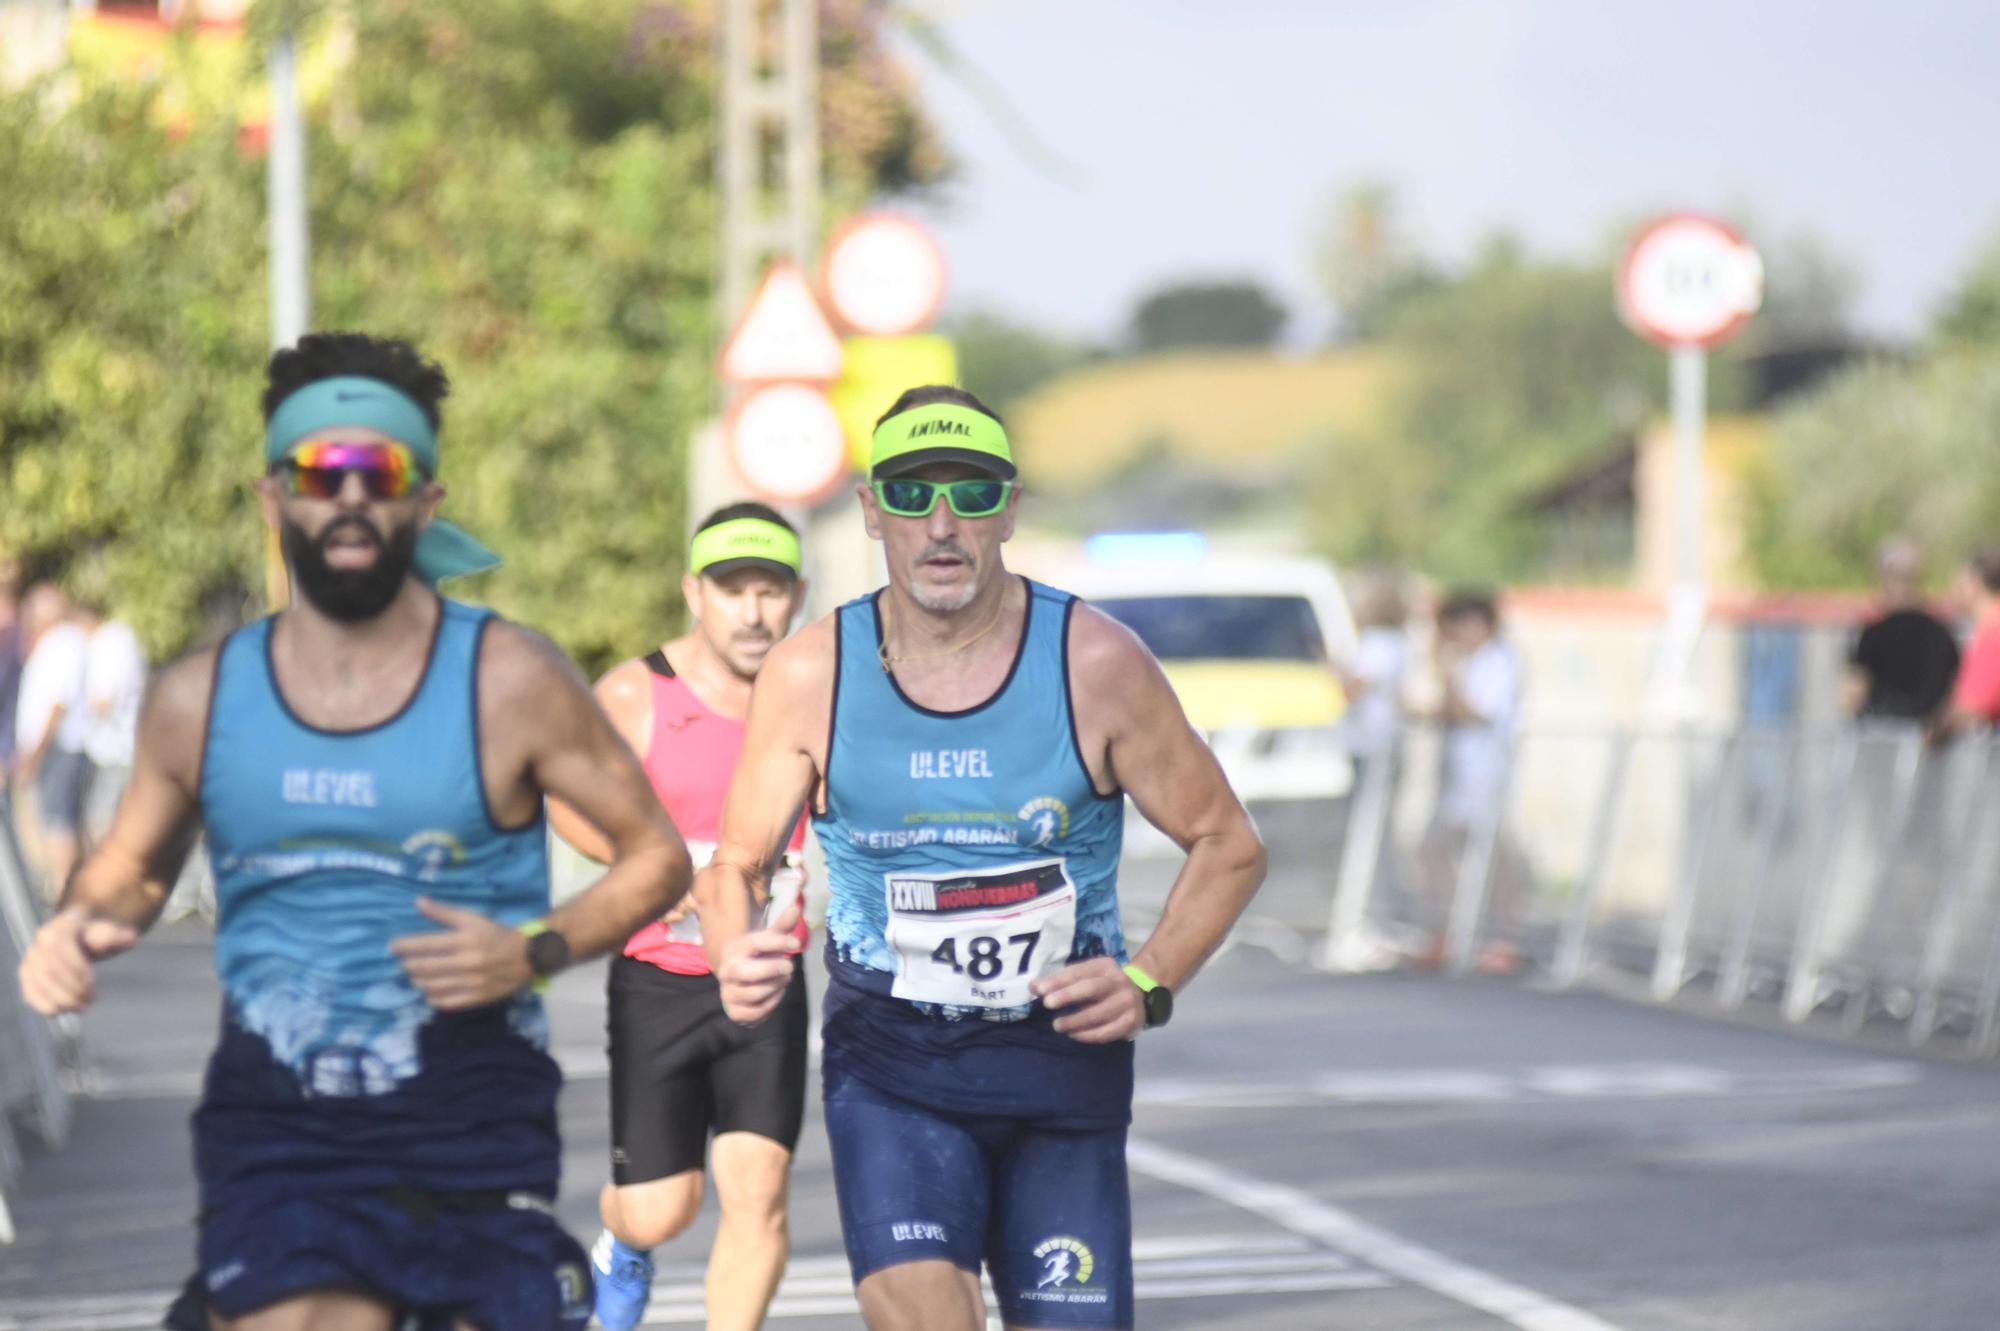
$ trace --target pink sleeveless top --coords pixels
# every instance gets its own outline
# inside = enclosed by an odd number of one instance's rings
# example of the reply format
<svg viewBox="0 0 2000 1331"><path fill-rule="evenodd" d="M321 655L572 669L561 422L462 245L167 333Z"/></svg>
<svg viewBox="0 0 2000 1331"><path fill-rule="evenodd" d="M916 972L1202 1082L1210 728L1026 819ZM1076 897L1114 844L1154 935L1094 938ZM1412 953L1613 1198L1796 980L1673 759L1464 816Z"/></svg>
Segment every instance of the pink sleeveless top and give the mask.
<svg viewBox="0 0 2000 1331"><path fill-rule="evenodd" d="M723 809L730 780L742 751L745 723L726 718L706 707L657 650L645 659L652 672L652 728L642 765L660 799L687 842L697 868L706 864L719 840ZM691 913L671 926L655 921L644 926L627 941L623 954L680 975L709 974L697 918ZM804 842L805 822L802 816L788 843L786 866L773 872L772 895L777 898L795 897L803 883L795 865ZM808 937L803 919L795 930L802 946Z"/></svg>

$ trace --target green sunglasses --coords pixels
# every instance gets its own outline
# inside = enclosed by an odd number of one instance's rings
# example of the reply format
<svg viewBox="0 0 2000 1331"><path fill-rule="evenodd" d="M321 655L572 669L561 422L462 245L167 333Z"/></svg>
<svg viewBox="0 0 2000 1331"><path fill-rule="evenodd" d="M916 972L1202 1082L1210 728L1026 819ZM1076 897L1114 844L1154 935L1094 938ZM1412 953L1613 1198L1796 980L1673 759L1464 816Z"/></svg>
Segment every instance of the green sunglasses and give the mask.
<svg viewBox="0 0 2000 1331"><path fill-rule="evenodd" d="M906 478L891 478L874 480L872 488L883 511L899 517L926 517L932 512L941 493L946 497L952 512L960 518L978 518L992 516L1003 509L1015 487L1014 483L996 479L976 478L945 482Z"/></svg>

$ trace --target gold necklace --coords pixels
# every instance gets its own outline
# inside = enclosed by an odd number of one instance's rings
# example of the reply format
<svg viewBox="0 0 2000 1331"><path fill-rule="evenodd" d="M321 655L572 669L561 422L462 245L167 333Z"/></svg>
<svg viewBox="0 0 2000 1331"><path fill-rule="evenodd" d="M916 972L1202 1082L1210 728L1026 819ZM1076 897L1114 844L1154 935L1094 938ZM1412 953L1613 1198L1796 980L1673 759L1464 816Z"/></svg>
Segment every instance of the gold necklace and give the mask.
<svg viewBox="0 0 2000 1331"><path fill-rule="evenodd" d="M883 604L883 637L878 646L878 658L883 673L891 673L896 665L941 658L964 650L982 638L993 629L1004 615L1005 599L1004 591L996 610L984 627L960 642L945 648L928 652L892 655L887 649L890 625L886 595Z"/></svg>

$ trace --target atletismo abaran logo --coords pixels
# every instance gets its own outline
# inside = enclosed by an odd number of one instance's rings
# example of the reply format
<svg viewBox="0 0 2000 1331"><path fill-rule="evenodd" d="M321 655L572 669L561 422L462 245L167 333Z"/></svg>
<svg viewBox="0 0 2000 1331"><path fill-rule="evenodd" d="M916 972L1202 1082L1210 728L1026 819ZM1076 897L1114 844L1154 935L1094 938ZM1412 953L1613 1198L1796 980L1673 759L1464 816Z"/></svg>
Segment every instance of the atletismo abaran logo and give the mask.
<svg viewBox="0 0 2000 1331"><path fill-rule="evenodd" d="M1045 796L1030 800L1017 811L1017 818L1028 824L1033 832L1028 844L1035 846L1043 846L1068 833L1070 817L1066 804L1060 798Z"/></svg>
<svg viewBox="0 0 2000 1331"><path fill-rule="evenodd" d="M1044 1263L1043 1275L1037 1284L1037 1289L1053 1286L1059 1289L1072 1280L1079 1285L1088 1283L1095 1269L1094 1258L1090 1248L1080 1240L1073 1237L1059 1236L1046 1240L1033 1249L1034 1256Z"/></svg>

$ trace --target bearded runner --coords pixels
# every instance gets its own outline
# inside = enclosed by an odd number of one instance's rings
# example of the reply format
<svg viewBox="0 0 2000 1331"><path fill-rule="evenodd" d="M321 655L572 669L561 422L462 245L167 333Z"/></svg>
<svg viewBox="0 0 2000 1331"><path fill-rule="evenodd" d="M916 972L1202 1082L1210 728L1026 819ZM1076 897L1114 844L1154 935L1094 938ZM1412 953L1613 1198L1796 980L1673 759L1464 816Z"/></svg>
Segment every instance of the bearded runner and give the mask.
<svg viewBox="0 0 2000 1331"><path fill-rule="evenodd" d="M192 1123L199 1190L198 1272L168 1319L177 1328L389 1330L404 1319L498 1331L581 1329L592 1308L586 1255L557 1223L559 1071L550 1056L539 986L568 963L605 952L677 903L692 873L686 850L634 760L565 659L546 639L435 592L438 580L497 562L474 539L436 519L439 409L448 381L409 344L357 334L315 334L272 356L264 399L266 471L258 484L265 519L279 535L298 598L286 609L168 667L143 709L133 775L103 846L82 865L19 967L25 1000L45 1014L87 1007L99 963L133 945L156 919L196 834L205 829L220 903L214 952L224 994L221 1034ZM596 885L551 911L544 835L543 796L560 796L605 834L612 867Z"/></svg>

